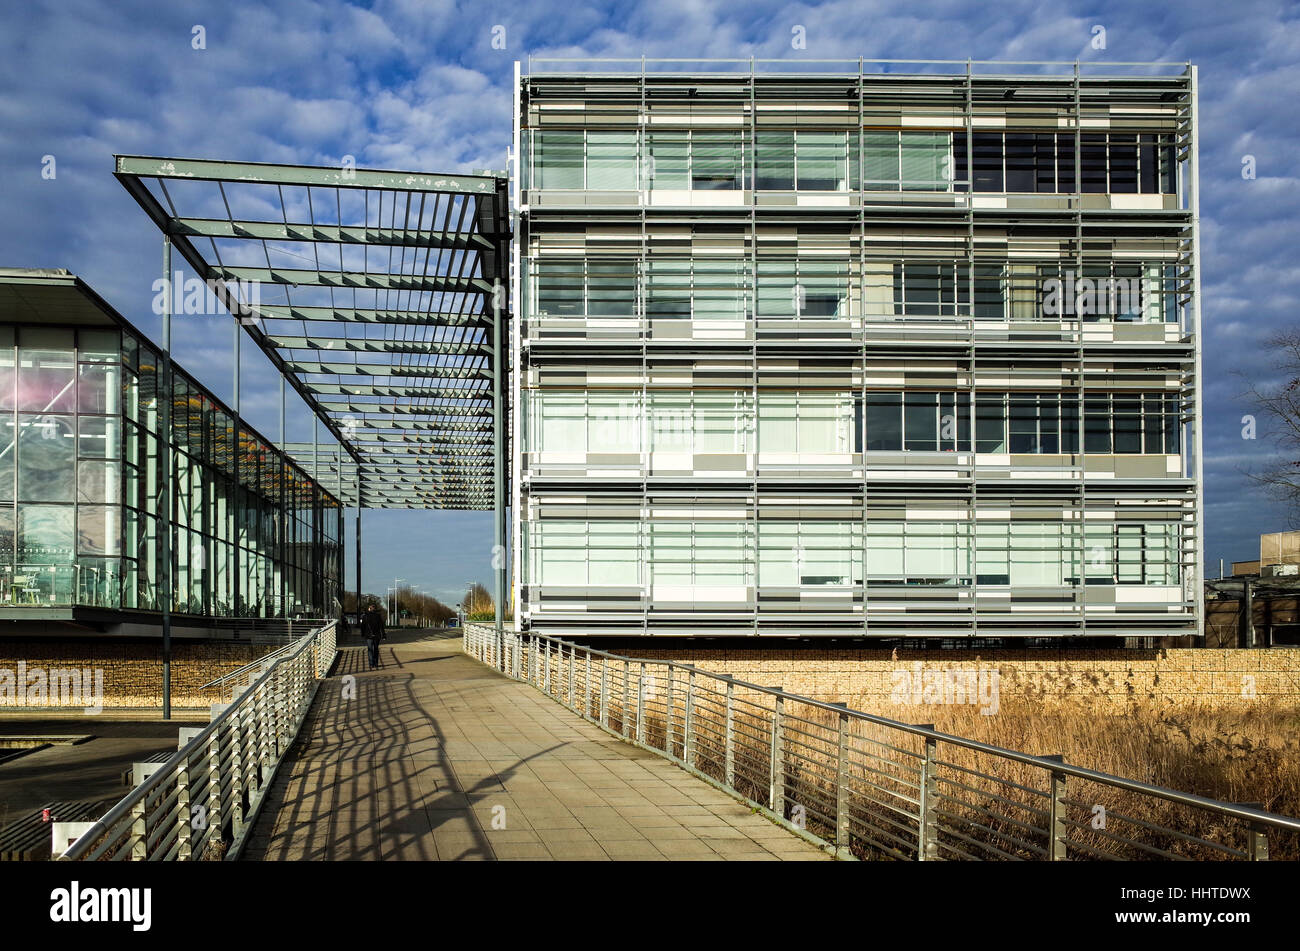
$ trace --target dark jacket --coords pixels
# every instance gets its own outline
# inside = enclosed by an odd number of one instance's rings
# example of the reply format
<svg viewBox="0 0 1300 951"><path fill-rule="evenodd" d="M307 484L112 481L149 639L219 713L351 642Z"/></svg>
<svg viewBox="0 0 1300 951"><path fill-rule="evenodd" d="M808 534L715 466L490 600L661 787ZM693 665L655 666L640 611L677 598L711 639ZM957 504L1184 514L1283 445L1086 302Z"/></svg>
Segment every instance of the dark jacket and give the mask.
<svg viewBox="0 0 1300 951"><path fill-rule="evenodd" d="M378 640L383 638L385 633L382 616L378 610L368 610L362 613L359 627L361 636L367 639Z"/></svg>

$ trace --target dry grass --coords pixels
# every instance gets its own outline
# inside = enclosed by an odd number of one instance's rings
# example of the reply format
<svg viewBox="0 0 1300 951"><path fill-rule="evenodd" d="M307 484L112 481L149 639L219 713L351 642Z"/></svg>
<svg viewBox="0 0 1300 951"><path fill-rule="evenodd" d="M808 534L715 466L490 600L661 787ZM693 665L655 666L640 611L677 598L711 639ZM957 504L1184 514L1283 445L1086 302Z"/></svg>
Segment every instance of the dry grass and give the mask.
<svg viewBox="0 0 1300 951"><path fill-rule="evenodd" d="M907 722L933 722L940 731L1035 755L1062 754L1067 763L1227 802L1259 802L1269 811L1300 817L1300 710L1256 702L1248 708L1187 707L1172 709L1144 702L1134 703L1120 714L1108 706L1080 701L1049 705L1003 700L997 715L985 716L969 705L877 706L871 710L850 702L853 708Z"/></svg>
<svg viewBox="0 0 1300 951"><path fill-rule="evenodd" d="M1122 709L1103 699L1045 703L1004 697L996 715L985 716L973 705L869 705L861 698L849 698L848 707L906 723L933 723L937 731L1039 756L1061 755L1071 765L1221 801L1259 803L1268 811L1300 817L1300 711L1257 701L1244 708L1189 706L1173 708L1136 699ZM1043 858L1048 847L1049 771L941 742L932 771L936 810L935 858ZM1063 810L1069 859L1088 859L1104 855L1135 860L1178 857L1208 860L1229 857L1209 843L1245 852L1250 838L1244 824L1203 810L1072 777L1067 782ZM848 774L851 850L863 858L914 858L918 847L917 802L923 741L911 734L853 719ZM834 839L838 719L834 713L788 699L785 718L784 815L827 840ZM767 803L771 741L771 697L736 690L735 789L755 801ZM658 689L644 704L646 744L683 758L684 685L679 679L669 707L664 669L649 662L646 670L658 677ZM695 706L695 769L723 782L722 697L700 678ZM1267 841L1271 859L1300 859L1300 836L1270 830ZM621 732L623 688L620 671L611 671L607 725ZM599 682L586 684L583 670L574 670L578 694L593 697L588 715L597 716ZM554 696L568 674L552 667ZM629 733L636 736L635 711L628 709ZM667 716L673 723L671 744L664 742ZM1098 809L1104 809L1105 824L1097 826Z"/></svg>

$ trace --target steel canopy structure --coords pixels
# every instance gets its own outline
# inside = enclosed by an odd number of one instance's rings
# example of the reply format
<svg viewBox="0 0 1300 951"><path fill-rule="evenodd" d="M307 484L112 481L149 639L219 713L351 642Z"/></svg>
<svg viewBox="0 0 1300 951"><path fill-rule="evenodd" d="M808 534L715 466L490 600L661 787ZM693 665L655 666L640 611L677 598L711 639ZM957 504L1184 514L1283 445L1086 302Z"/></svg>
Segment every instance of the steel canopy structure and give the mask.
<svg viewBox="0 0 1300 951"><path fill-rule="evenodd" d="M280 375L280 447L355 509L357 604L361 603L361 512L363 508L493 510L496 630L501 637L506 599L507 399L510 241L508 179L503 175L444 175L338 167L307 166L116 155L115 175L163 233L162 358L165 379L169 379L172 312L233 314L234 416L240 417L240 327L260 346ZM337 442L322 448L314 421L310 445L286 442L285 383L292 386ZM170 602L163 598L164 716L169 715ZM170 253L174 245L198 277L194 288L177 286ZM164 436L160 504L168 512L173 450ZM158 557L170 564L171 530L165 522Z"/></svg>
<svg viewBox="0 0 1300 951"><path fill-rule="evenodd" d="M509 326L509 226L506 178L120 155L114 173L192 268L318 417L340 446L294 443L283 447L311 471L331 474L339 497L362 508L502 510L506 496L506 338Z"/></svg>

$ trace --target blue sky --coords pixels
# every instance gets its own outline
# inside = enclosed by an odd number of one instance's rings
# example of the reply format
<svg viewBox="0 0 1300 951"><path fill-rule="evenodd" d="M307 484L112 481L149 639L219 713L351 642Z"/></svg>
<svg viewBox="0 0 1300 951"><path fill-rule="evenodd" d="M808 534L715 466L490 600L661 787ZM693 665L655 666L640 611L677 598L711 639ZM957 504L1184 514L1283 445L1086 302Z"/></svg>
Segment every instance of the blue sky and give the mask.
<svg viewBox="0 0 1300 951"><path fill-rule="evenodd" d="M1193 61L1201 67L1202 257L1205 325L1207 561L1257 558L1259 532L1284 528L1283 513L1251 487L1240 472L1269 453L1267 440L1242 440L1239 371L1268 380L1268 334L1296 322L1300 236L1300 5L1271 2L1078 2L792 3L756 0L739 5L676 0L644 4L540 1L524 4L444 0L286 0L278 3L40 0L6 4L0 15L0 241L0 266L65 267L80 275L147 333L157 334L150 288L160 269L160 242L155 228L111 175L114 152L333 165L350 153L361 167L446 171L504 167L509 136L513 61L529 55L1040 60ZM491 514L378 512L365 515L365 588L382 591L396 576L452 601L470 580L490 581ZM190 317L174 325L175 358L224 399L233 390L229 326L210 317ZM278 434L276 374L252 345L244 347L243 412L266 435ZM310 439L310 415L299 402L290 411L290 439ZM791 49L791 30L804 26L807 49ZM56 157L57 178L40 176L45 155ZM1240 174L1246 154L1257 162L1254 180ZM1090 46L1097 25L1105 27L1106 49ZM193 49L194 26L204 27L206 49ZM492 47L495 27L504 27L505 50Z"/></svg>

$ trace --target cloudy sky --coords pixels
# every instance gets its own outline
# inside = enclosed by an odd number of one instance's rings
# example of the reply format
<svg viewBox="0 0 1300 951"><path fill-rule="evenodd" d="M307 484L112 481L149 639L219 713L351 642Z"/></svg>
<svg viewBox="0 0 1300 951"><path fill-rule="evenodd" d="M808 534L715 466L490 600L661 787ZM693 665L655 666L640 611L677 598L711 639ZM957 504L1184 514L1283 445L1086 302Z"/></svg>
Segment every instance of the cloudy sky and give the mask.
<svg viewBox="0 0 1300 951"><path fill-rule="evenodd" d="M1239 374L1270 379L1268 336L1296 322L1300 235L1300 5L1271 2L1192 0L1174 3L1093 2L792 3L754 0L741 4L670 0L641 4L544 0L518 5L481 0L283 0L275 3L38 0L6 4L0 15L0 239L0 266L65 267L80 275L145 332L157 335L151 287L161 265L158 232L111 175L114 152L333 165L352 154L360 167L447 171L504 167L509 136L513 61L530 56L591 56L1170 61L1192 61L1200 65L1206 433L1207 559L1213 574L1220 560L1257 558L1259 533L1284 527L1284 514L1251 488L1241 473L1270 452L1266 439L1243 440ZM381 592L397 576L453 601L470 581L490 578L490 514L377 512L366 515L365 588ZM224 399L233 391L229 330L212 318L195 317L174 326L176 359ZM243 411L264 434L277 434L275 376L262 354L245 346ZM310 439L310 417L300 403L291 412L290 439ZM805 28L806 50L791 49L793 27ZM58 162L54 180L40 175L47 154ZM1097 25L1105 29L1105 50L1092 48ZM1254 158L1255 178L1242 177L1245 156ZM493 48L503 29L506 49Z"/></svg>

